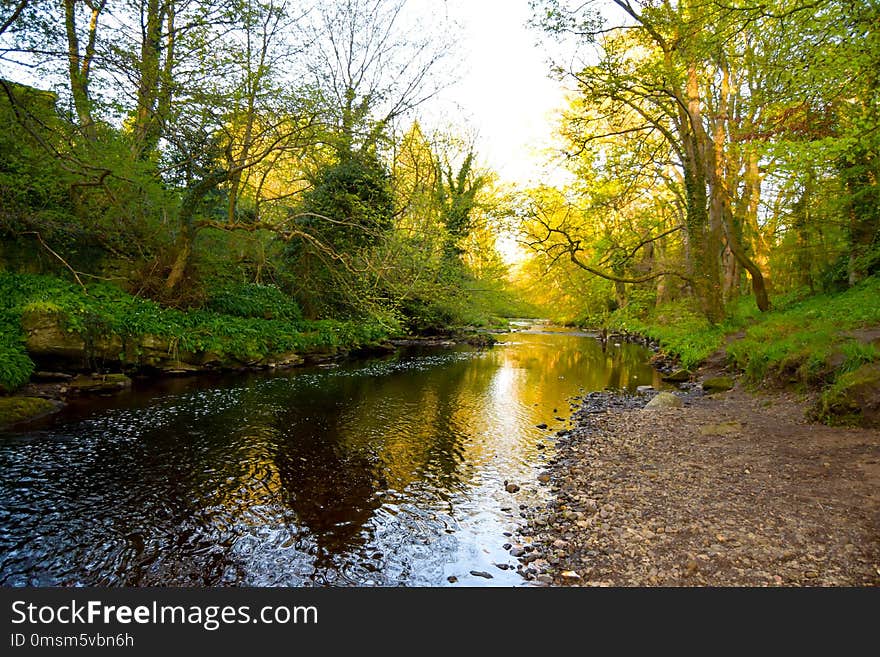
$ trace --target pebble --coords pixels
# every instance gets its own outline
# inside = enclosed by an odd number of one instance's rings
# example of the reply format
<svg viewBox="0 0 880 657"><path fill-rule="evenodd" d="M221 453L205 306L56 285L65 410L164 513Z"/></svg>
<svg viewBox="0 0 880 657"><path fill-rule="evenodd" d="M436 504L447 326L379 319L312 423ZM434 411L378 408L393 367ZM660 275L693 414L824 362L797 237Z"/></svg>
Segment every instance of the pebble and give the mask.
<svg viewBox="0 0 880 657"><path fill-rule="evenodd" d="M876 547L863 541L865 509L839 507L804 507L804 515L785 512L809 484L827 496L812 471L824 464L825 453L802 466L803 456L753 439L765 431L759 415L748 409L742 416L728 410L727 403L746 404L733 396L722 402L703 400L701 389L695 387L677 394L688 402L683 416L640 414L646 396L598 393L584 394L581 406L573 409L571 432L554 440L556 447L537 481L551 485L540 490L551 497L548 503L537 498L521 510L527 524L516 533L535 542L511 548L509 554L520 562L516 567L520 575L541 585L640 586L875 585L880 582L880 569ZM699 435L700 426L737 420L755 433L746 445L747 431L720 437ZM766 431L772 441L786 440L777 433L781 402L775 406ZM835 461L835 473L847 471Z"/></svg>
<svg viewBox="0 0 880 657"><path fill-rule="evenodd" d="M492 579L493 575L487 572L483 571L472 570L470 573L472 576L485 578L488 579Z"/></svg>

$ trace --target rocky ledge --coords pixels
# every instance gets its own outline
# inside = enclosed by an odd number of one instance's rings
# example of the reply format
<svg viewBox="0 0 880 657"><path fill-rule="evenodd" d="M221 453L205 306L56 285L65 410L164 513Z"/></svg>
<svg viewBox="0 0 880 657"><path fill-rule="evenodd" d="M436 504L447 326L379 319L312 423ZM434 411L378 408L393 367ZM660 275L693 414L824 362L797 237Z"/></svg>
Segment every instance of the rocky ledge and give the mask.
<svg viewBox="0 0 880 657"><path fill-rule="evenodd" d="M697 387L679 395L682 405L644 409L651 395L590 394L574 416L575 428L559 437L555 456L539 480L552 488L549 504L525 507L526 524L511 554L520 559L520 574L538 584L564 586L874 586L880 582L880 431L869 429L844 429L806 423L804 419L808 400L781 394L755 396L739 389L708 396Z"/></svg>

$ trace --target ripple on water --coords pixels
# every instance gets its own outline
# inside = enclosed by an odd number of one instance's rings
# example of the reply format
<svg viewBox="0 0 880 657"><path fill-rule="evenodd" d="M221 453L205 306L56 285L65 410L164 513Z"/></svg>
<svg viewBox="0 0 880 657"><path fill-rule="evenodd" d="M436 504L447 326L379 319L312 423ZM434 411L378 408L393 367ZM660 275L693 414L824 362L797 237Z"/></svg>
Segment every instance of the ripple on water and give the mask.
<svg viewBox="0 0 880 657"><path fill-rule="evenodd" d="M543 456L534 446L564 424L554 419L580 388L593 389L650 382L645 354L627 346L605 355L593 340L562 335L517 335L515 340L493 350L417 348L385 359L327 369L312 368L220 381L210 388L194 380L172 393L136 389L118 401L84 401L41 423L38 430L0 434L0 586L161 585L360 586L445 585L450 574L467 581L470 570L491 571L496 577L479 585L519 584L518 576L493 567L508 556L500 550L502 532L515 530L517 518L509 512L521 499L504 491L503 480L519 481L530 504L542 499L533 479Z"/></svg>

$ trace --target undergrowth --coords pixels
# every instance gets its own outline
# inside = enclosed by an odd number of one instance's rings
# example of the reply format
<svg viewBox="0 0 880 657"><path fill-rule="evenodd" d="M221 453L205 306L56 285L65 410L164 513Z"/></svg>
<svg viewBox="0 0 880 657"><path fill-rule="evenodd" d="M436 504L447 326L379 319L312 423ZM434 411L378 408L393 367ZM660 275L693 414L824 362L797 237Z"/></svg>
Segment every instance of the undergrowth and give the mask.
<svg viewBox="0 0 880 657"><path fill-rule="evenodd" d="M84 335L101 335L140 336L149 334L173 339L179 348L187 351L226 354L241 360L259 359L273 354L361 346L383 339L396 329L372 320L337 321L333 320L307 321L301 319L298 308L273 288L254 286L251 297L241 288L223 293L212 304L213 310L182 311L163 307L154 302L132 296L108 283L96 283L88 286L87 292L77 285L54 277L0 271L0 386L13 390L27 381L35 366L26 353L21 322L22 314L29 311L55 312L60 315L66 328Z"/></svg>

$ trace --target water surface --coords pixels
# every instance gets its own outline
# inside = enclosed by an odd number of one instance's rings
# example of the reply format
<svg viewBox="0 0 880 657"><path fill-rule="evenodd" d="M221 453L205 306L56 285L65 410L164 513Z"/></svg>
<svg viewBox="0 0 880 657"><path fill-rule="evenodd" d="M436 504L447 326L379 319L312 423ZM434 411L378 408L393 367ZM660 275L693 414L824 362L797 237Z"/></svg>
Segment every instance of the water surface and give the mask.
<svg viewBox="0 0 880 657"><path fill-rule="evenodd" d="M453 576L459 585L521 585L521 576L494 564L516 564L503 548L504 532L516 532L521 504L539 504L547 492L534 479L552 453L553 433L569 425L570 399L587 391L657 383L643 347L610 344L606 353L592 337L542 328L499 336L505 342L487 350L462 347L410 348L387 358L272 373L140 383L122 395L77 402L53 417L0 434L0 586L180 585L199 586L447 585ZM517 495L504 491L505 480L523 486ZM492 573L493 579L472 576L471 570Z"/></svg>

